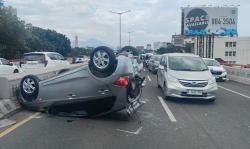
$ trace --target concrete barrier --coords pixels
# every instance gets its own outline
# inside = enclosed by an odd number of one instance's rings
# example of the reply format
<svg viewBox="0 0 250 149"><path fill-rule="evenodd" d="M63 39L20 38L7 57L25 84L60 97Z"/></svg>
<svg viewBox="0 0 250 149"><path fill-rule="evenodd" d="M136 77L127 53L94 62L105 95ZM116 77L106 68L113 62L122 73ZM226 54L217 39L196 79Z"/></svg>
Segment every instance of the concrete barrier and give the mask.
<svg viewBox="0 0 250 149"><path fill-rule="evenodd" d="M38 78L42 80L50 78L58 74L61 70L65 70L77 68L81 66L86 65L86 63L81 63L83 64L75 64L63 67L61 67L46 69L40 70L42 69L35 69L25 70L25 72L17 74L5 75L0 75L0 119L6 117L15 112L19 110L21 106L19 104L16 97L18 88L22 78L27 75L36 75Z"/></svg>
<svg viewBox="0 0 250 149"><path fill-rule="evenodd" d="M248 68L244 68L234 67L224 66L224 67L226 70L228 74L228 78L231 80L245 84L250 85L250 69Z"/></svg>

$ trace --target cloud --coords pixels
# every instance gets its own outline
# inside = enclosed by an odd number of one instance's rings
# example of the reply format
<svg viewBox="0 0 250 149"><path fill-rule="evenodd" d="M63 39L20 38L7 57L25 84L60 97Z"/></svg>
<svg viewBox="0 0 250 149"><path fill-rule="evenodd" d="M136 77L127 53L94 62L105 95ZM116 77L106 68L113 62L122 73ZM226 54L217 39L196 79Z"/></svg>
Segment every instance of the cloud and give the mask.
<svg viewBox="0 0 250 149"><path fill-rule="evenodd" d="M45 28L53 29L61 33L66 34L73 42L75 34L79 36L79 40L86 40L90 38L96 38L105 42L115 47L118 45L119 35L119 16L109 12L110 10L115 11L131 10L132 11L122 16L122 37L123 45L128 44L128 31L133 31L131 37L133 45L146 45L147 43L151 43L155 41L170 41L171 35L176 33L180 33L181 7L189 5L200 5L204 4L223 5L224 1L212 0L178 0L174 1L158 0L90 0L6 0L7 5L10 5L18 9L18 16L28 23L32 23L33 25ZM240 32L245 35L250 34L247 24L247 17L248 9L246 6L249 3L248 0L231 0L232 4L240 4L244 5L240 7L240 12L239 25L241 27Z"/></svg>

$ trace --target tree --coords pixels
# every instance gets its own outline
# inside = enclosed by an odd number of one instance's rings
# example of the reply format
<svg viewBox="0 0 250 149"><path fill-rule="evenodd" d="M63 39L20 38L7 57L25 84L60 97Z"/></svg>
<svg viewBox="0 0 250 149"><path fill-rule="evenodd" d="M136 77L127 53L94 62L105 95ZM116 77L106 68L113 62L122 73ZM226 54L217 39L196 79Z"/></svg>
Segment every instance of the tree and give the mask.
<svg viewBox="0 0 250 149"><path fill-rule="evenodd" d="M89 54L89 50L84 48L80 48L76 47L78 48L72 48L70 53L69 56L76 57L81 55L85 55L88 56Z"/></svg>
<svg viewBox="0 0 250 149"><path fill-rule="evenodd" d="M5 7L3 1L4 0L0 0L0 57L4 57L8 59L20 58L21 55L26 52L39 51L48 51L57 52L65 56L70 52L71 48L71 44L69 39L64 35L52 30L47 30L37 27L32 26L32 24L27 24L23 21L18 18L15 13L15 9L11 7Z"/></svg>
<svg viewBox="0 0 250 149"><path fill-rule="evenodd" d="M171 45L167 47L162 47L155 52L158 54L173 53L182 53L182 50L177 47L173 46L175 45Z"/></svg>
<svg viewBox="0 0 250 149"><path fill-rule="evenodd" d="M184 49L185 52L188 53L192 53L193 45L194 47L193 43L186 43Z"/></svg>
<svg viewBox="0 0 250 149"><path fill-rule="evenodd" d="M17 58L19 54L20 56L20 51L24 49L25 45L25 41L23 37L25 36L26 32L24 25L24 22L18 20L17 16L14 13L13 15L12 7L7 7L9 8L3 7L1 7L0 12L0 56L7 58Z"/></svg>

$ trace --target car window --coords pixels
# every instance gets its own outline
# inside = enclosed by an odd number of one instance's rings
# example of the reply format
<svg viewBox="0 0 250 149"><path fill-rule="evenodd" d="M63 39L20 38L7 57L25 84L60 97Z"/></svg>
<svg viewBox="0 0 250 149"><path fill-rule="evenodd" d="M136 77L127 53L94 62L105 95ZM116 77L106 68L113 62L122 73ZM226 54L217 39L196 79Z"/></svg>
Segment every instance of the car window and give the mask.
<svg viewBox="0 0 250 149"><path fill-rule="evenodd" d="M205 59L204 61L207 66L220 66L220 63L218 61L214 60L209 60Z"/></svg>
<svg viewBox="0 0 250 149"><path fill-rule="evenodd" d="M57 53L55 54L58 61L59 60L64 60L64 57L61 55Z"/></svg>
<svg viewBox="0 0 250 149"><path fill-rule="evenodd" d="M162 56L160 61L160 65L164 66L165 64L165 56Z"/></svg>
<svg viewBox="0 0 250 149"><path fill-rule="evenodd" d="M44 54L25 54L22 59L25 61L44 61L45 59L45 58Z"/></svg>
<svg viewBox="0 0 250 149"><path fill-rule="evenodd" d="M49 53L47 54L50 59L53 60L58 60L58 58L56 54L52 53Z"/></svg>
<svg viewBox="0 0 250 149"><path fill-rule="evenodd" d="M180 71L203 71L208 70L208 69L206 65L203 60L199 57L187 56L169 56L168 60L169 64L169 68L173 70Z"/></svg>

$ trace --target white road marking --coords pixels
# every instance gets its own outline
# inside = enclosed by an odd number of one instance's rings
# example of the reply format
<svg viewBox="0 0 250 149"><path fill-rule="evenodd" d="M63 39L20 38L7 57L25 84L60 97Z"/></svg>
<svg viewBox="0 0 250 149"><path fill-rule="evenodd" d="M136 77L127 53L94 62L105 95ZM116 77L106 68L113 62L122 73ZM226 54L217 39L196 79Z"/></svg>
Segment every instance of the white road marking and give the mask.
<svg viewBox="0 0 250 149"><path fill-rule="evenodd" d="M152 81L149 75L148 76L148 80L151 81Z"/></svg>
<svg viewBox="0 0 250 149"><path fill-rule="evenodd" d="M169 118L171 122L177 122L177 121L173 114L166 103L165 102L161 96L158 96L158 98L160 101L163 107Z"/></svg>
<svg viewBox="0 0 250 149"><path fill-rule="evenodd" d="M115 130L119 131L132 134L137 135L140 133L143 127L138 128L136 131L132 132L134 131L130 131L118 129Z"/></svg>
<svg viewBox="0 0 250 149"><path fill-rule="evenodd" d="M240 93L227 88L221 86L217 86L220 88L228 91L239 95L243 97L248 98L250 99L250 97L246 95Z"/></svg>

